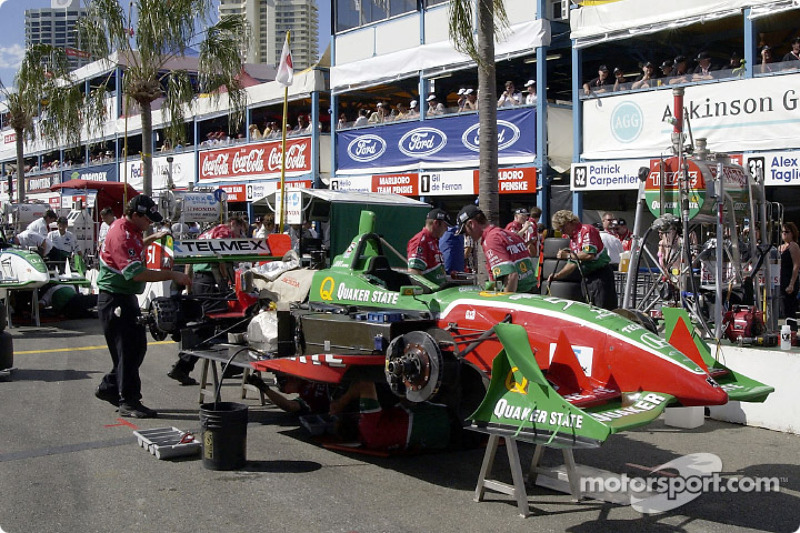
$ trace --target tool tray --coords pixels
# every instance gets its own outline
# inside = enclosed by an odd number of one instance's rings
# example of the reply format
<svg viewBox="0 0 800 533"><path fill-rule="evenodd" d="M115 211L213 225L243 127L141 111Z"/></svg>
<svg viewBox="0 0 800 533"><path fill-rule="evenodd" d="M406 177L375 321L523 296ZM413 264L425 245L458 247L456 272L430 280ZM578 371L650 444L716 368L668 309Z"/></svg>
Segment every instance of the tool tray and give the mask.
<svg viewBox="0 0 800 533"><path fill-rule="evenodd" d="M136 437L140 446L159 459L163 459L181 456L185 456L197 454L201 447L201 443L194 436L187 432L182 431L174 427L133 431ZM186 441L187 434L191 440L187 442L181 442L182 440Z"/></svg>

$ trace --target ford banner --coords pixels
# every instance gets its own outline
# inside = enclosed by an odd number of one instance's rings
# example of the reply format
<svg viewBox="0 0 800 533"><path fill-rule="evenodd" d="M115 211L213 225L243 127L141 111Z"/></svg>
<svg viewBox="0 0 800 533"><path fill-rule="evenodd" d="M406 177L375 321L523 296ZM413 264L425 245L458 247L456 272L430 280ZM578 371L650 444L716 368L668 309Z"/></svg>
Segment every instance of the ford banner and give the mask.
<svg viewBox="0 0 800 533"><path fill-rule="evenodd" d="M473 113L432 120L403 122L372 128L344 131L338 135L338 171L386 168L415 168L422 164L432 164L448 166L467 166L475 164L479 158L479 130L478 115ZM498 143L500 164L507 164L533 161L536 155L535 122L535 108L526 108L498 111Z"/></svg>

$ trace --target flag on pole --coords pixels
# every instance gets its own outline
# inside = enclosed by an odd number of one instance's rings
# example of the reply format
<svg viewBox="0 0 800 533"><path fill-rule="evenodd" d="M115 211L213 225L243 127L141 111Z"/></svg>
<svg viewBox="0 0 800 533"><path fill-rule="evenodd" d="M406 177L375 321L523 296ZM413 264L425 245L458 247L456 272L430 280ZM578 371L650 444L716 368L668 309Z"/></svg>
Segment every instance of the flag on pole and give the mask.
<svg viewBox="0 0 800 533"><path fill-rule="evenodd" d="M287 33L281 54L280 60L275 80L282 85L287 87L292 85L293 81L293 64L291 52L289 46L289 34Z"/></svg>

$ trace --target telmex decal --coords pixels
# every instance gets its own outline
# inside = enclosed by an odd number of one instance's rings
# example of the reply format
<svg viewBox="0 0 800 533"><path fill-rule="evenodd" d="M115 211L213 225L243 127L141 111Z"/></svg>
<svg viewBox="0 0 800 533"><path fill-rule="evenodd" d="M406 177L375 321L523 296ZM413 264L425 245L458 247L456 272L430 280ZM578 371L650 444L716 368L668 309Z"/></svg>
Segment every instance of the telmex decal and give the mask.
<svg viewBox="0 0 800 533"><path fill-rule="evenodd" d="M213 257L222 253L233 256L238 255L251 255L255 254L264 255L269 255L269 250L266 245L266 241L262 239L225 239L215 240L203 239L201 240L186 240L175 243L175 253L176 257L189 256L208 256Z"/></svg>

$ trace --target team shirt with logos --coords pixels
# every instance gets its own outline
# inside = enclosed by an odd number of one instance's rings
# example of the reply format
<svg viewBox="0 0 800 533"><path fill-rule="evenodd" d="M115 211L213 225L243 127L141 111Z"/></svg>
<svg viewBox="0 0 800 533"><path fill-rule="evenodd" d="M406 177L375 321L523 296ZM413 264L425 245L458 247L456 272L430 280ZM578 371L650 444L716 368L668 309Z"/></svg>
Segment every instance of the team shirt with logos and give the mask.
<svg viewBox="0 0 800 533"><path fill-rule="evenodd" d="M144 291L145 283L134 281L134 277L146 270L145 251L142 232L136 225L125 217L114 221L110 227L100 253L100 269L97 281L98 289L120 294L139 294Z"/></svg>
<svg viewBox="0 0 800 533"><path fill-rule="evenodd" d="M490 225L484 231L481 242L486 259L487 268L493 281L517 271L519 278L517 292L528 292L534 288L536 284L535 270L528 249L520 236L496 226Z"/></svg>
<svg viewBox="0 0 800 533"><path fill-rule="evenodd" d="M65 231L63 235L58 230L54 230L48 233L47 238L48 242L50 242L53 247L68 253L75 253L79 251L77 240L73 233L68 230Z"/></svg>
<svg viewBox="0 0 800 533"><path fill-rule="evenodd" d="M515 221L509 222L505 228L508 231L518 234L528 246L528 248L532 255L539 255L532 252L538 251L538 242L539 240L538 229L535 223L529 224L528 229L523 234L519 234L523 227L522 223Z"/></svg>
<svg viewBox="0 0 800 533"><path fill-rule="evenodd" d="M596 255L594 260L581 261L581 267L584 275L593 272L610 263L610 258L603 245L599 230L591 225L585 224L581 224L570 237L570 248L573 253L583 252Z"/></svg>
<svg viewBox="0 0 800 533"><path fill-rule="evenodd" d="M446 282L446 274L443 264L443 257L439 248L439 242L427 228L424 228L410 240L407 248L408 264L408 268L421 271L423 276L427 279L440 285Z"/></svg>

